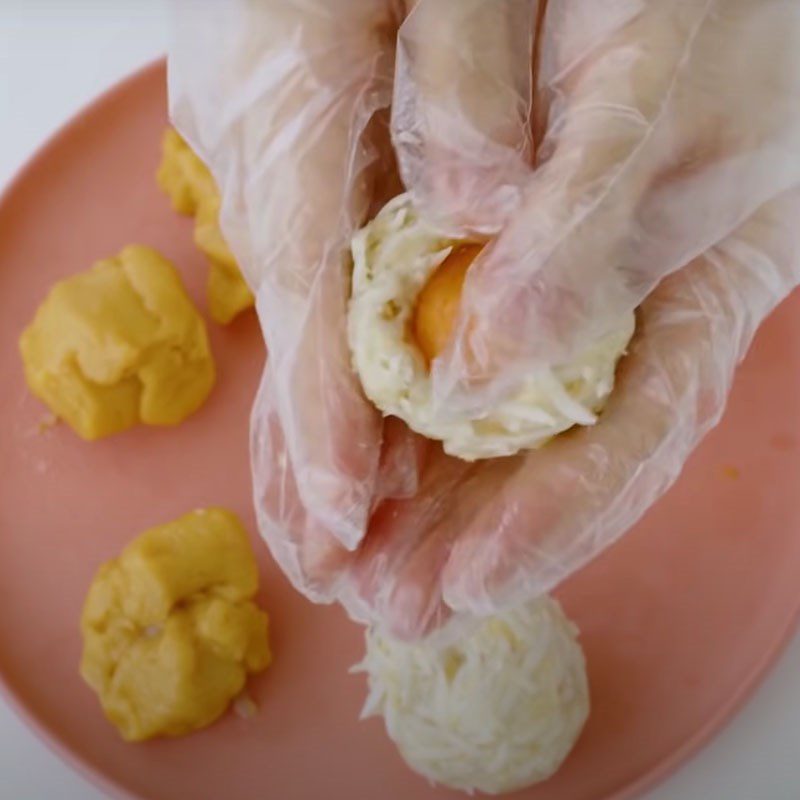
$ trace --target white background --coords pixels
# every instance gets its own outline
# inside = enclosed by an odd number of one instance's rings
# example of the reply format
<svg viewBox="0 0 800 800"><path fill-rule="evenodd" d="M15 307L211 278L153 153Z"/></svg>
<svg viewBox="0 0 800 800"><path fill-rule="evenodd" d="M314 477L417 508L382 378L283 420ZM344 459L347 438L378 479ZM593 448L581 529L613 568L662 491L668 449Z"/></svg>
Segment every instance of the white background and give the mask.
<svg viewBox="0 0 800 800"><path fill-rule="evenodd" d="M0 187L5 184L45 137L100 91L140 65L162 53L166 45L165 0L0 0ZM709 747L643 800L798 800L800 796L800 641L797 637L765 684L735 720ZM19 800L97 800L104 797L58 761L15 717L0 699L0 798Z"/></svg>

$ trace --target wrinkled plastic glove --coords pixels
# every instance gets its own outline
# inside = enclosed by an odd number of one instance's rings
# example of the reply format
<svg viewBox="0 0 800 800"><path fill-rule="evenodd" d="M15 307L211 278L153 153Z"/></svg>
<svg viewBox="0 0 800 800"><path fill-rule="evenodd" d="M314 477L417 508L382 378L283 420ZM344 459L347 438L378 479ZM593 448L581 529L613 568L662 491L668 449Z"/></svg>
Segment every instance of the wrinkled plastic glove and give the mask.
<svg viewBox="0 0 800 800"><path fill-rule="evenodd" d="M562 362L611 329L622 316L639 305L661 281L723 239L765 203L797 184L800 177L800 4L780 0L550 0L538 40L536 103L539 148L535 170L520 164L525 141L517 138L517 148L499 146L514 139L513 126L491 128L475 110L481 97L502 97L501 88L489 90L493 80L524 104L529 61L523 46L488 63L489 74L478 74L454 93L442 69L432 81L424 72L414 81L415 65L426 62L416 29L406 50L414 56L393 124L402 176L426 214L456 230L500 234L473 266L466 280L457 337L434 366L434 393L439 408L481 413L516 386L530 364ZM448 42L465 61L479 41ZM458 1L425 3L433 14L460 7ZM490 156L489 170L480 157Z"/></svg>
<svg viewBox="0 0 800 800"><path fill-rule="evenodd" d="M254 293L269 356L252 414L252 455L256 503L261 531L292 581L316 599L331 599L336 572L328 568L362 539L376 493L413 493L414 465L408 458L390 460L402 475L381 469L383 419L365 399L350 363L345 323L349 286L348 246L352 232L366 220L371 202L383 202L395 192L386 109L390 106L398 13L392 1L362 0L334 3L323 0L227 0L223 3L174 1L169 66L170 110L174 123L213 172L222 195L222 227ZM388 485L395 477L411 486Z"/></svg>
<svg viewBox="0 0 800 800"><path fill-rule="evenodd" d="M639 333L607 412L596 427L576 432L535 453L472 466L443 456L439 447L410 436L399 422L382 423L363 400L350 370L343 333L347 281L332 267L370 199L366 179L386 142L364 130L366 96L381 108L388 98L387 49L370 50L368 84L344 80L331 51L357 53L365 38L341 19L325 13L326 3L262 4L234 3L237 26L223 9L211 34L206 19L180 32L171 59L172 113L184 133L210 164L223 190L223 227L259 296L259 311L272 356L253 412L253 469L261 529L293 583L316 599L340 598L361 619L384 619L400 636L419 637L458 612L485 613L551 587L618 537L672 483L688 454L721 413L733 370L761 320L798 281L795 195L756 203L708 245L723 241L662 284L642 308ZM431 216L458 230L492 232L510 219L500 238L553 230L570 203L554 203L546 215L531 204L537 185L566 188L576 207L594 190L580 164L602 184L615 126L633 125L659 98L636 90L644 107L568 102L570 86L613 84L604 68L627 65L622 88L642 85L655 69L649 58L638 72L636 53L652 54L637 36L656 3L609 3L598 20L591 3L551 2L544 23L536 128L549 126L537 173L526 172L530 83L519 64L532 61L533 36L519 37L519 22L537 14L531 2L460 3L420 0L400 30L392 134L406 183ZM721 158L708 146L655 181L677 173L676 198L692 179L712 228L719 208L702 191L705 165ZM799 104L782 70L763 63L760 81L780 117ZM482 386L469 374L470 398L502 384L497 365L517 363L514 348L498 347ZM720 127L733 141L748 140L749 108ZM580 282L549 300L558 311L581 309ZM596 290L602 293L626 272L599 258ZM747 87L753 58L732 62L724 80ZM468 277L463 327L478 336L482 327L471 324L470 287L496 249ZM510 310L533 302L522 280L511 286ZM630 218L619 212L620 241L644 219L638 205ZM797 48L779 49L766 33L769 53L783 66ZM731 32L732 49L750 44L753 26ZM339 117L317 94L351 99ZM339 223L341 227L312 224L317 204ZM316 19L325 35L304 37L308 19ZM790 5L766 2L767 16L785 14ZM773 150L789 174L788 144ZM486 25L487 8L511 24ZM674 13L690 14L697 4L673 3ZM493 37L511 36L519 48L498 46ZM747 162L753 153L735 151L731 163ZM314 110L308 128L299 123L308 105ZM374 507L369 531L362 542L359 532ZM492 115L474 97L481 86ZM787 132L785 119L774 124L778 139ZM338 217L324 198L338 196ZM438 71L454 68L457 77L445 80ZM387 77L376 78L375 66L386 65ZM743 167L729 174L763 174ZM307 190L288 179L301 174ZM581 224L569 234L580 242ZM311 52L293 49L310 41Z"/></svg>
<svg viewBox="0 0 800 800"><path fill-rule="evenodd" d="M349 244L352 233L401 188L389 138L388 107L402 96L411 76L393 78L398 26L413 4L381 0L281 0L230 0L218 4L174 0L169 66L170 109L173 122L212 171L222 193L221 226L254 293L269 356L251 417L251 452L256 506L261 530L278 562L296 586L317 601L338 598L352 552L364 538L372 510L382 498L412 496L418 486L418 463L426 445L396 420L385 421L364 396L351 364L346 338L346 314L349 291ZM453 22L453 29L425 40L426 59L437 52L457 54L460 32L474 40L483 29L486 51L474 53L465 75L484 75L509 48L508 36L520 36L529 61L532 38L532 4L516 1L513 21L503 3L494 8L480 0L464 0L459 10L441 3L436 20ZM508 120L512 148L521 132L527 137L527 107L513 91L487 104L486 131L499 119ZM458 63L446 60L436 69L450 77ZM499 75L501 83L513 76L509 67ZM428 2L419 16L432 13Z"/></svg>
<svg viewBox="0 0 800 800"><path fill-rule="evenodd" d="M368 538L350 568L348 604L358 616L381 620L400 638L417 638L468 615L487 615L553 588L625 533L674 482L693 449L722 416L737 364L745 354L760 323L800 281L800 191L794 190L765 205L733 234L663 282L643 304L638 315L638 332L619 370L617 385L598 423L559 437L542 449L513 457L469 464L442 455L441 450L432 447L422 471L421 489L412 500L388 501L376 512Z"/></svg>
<svg viewBox="0 0 800 800"><path fill-rule="evenodd" d="M437 115L445 79L408 81L402 107L416 109L413 132L400 129L408 115L392 119L402 177L428 216L457 231L490 233L498 219L499 236L468 273L456 341L433 368L441 407L479 411L510 388L532 362L558 363L610 327L622 313L639 305L638 332L607 408L596 427L579 429L536 452L476 465L460 464L432 450L421 470L420 490L412 500L386 502L374 516L372 528L349 574L347 603L356 614L384 621L398 635L414 639L463 614L485 615L551 589L620 537L675 481L691 451L722 415L735 368L764 318L800 281L800 199L800 8L795 3L755 0L689 2L550 0L540 34L534 127L542 135L535 172L516 169L527 140L485 125L465 82L447 100L447 114ZM397 65L421 63L422 34L407 25L401 31ZM491 78L481 74L472 77L478 95ZM499 74L509 73L509 58L503 58ZM494 162L488 171L481 159L486 153ZM449 4L429 3L431 14Z"/></svg>

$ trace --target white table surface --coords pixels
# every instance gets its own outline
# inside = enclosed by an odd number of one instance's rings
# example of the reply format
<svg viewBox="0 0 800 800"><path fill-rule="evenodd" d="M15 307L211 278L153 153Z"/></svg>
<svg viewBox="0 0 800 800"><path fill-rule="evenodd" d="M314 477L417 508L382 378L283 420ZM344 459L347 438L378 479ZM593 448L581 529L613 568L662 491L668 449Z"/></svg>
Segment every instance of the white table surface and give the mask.
<svg viewBox="0 0 800 800"><path fill-rule="evenodd" d="M4 185L46 136L100 91L165 50L165 0L0 0L0 186ZM758 693L722 734L681 770L642 800L798 800L800 793L800 639L798 635ZM11 800L99 800L104 796L65 766L19 722L7 705L0 699L0 798Z"/></svg>

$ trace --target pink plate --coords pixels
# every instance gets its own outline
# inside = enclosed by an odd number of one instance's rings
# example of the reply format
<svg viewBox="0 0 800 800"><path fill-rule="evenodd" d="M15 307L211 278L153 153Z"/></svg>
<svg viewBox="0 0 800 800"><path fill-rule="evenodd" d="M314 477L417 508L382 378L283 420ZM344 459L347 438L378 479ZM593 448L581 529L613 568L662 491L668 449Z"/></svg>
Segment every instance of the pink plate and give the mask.
<svg viewBox="0 0 800 800"><path fill-rule="evenodd" d="M201 309L206 266L191 243L191 222L174 214L154 183L161 133L166 123L164 66L159 63L133 76L95 103L52 140L13 184L0 206L0 367L4 376L0 404L0 673L15 707L63 757L114 796L155 800L248 800L337 797L419 800L460 796L429 786L405 767L378 721L357 722L365 682L346 671L361 655L361 631L336 607L315 607L291 589L256 536L251 508L247 448L248 411L265 355L252 312L226 328L209 324L220 380L206 407L177 430L141 429L88 445L62 425L39 429L46 409L26 392L15 342L51 283L134 241L154 245L177 263ZM796 497L800 461L800 297L794 296L767 324L740 373L728 416L689 464L679 484L628 537L566 585L559 595L583 632L593 695L592 718L577 748L555 780L519 796L540 800L605 800L631 797L675 767L711 737L746 698L793 631L800 607L800 505ZM231 714L205 731L180 740L131 745L122 743L79 678L79 612L96 565L113 556L137 531L209 503L229 506L248 521L261 562L264 602L273 619L274 666L251 686L261 711L247 722Z"/></svg>

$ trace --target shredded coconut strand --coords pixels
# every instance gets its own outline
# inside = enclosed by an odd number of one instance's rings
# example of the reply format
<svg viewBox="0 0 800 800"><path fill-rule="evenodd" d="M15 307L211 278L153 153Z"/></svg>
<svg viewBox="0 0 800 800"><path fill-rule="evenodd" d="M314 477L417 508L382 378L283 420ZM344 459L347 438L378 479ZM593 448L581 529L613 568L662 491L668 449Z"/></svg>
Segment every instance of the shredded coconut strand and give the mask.
<svg viewBox="0 0 800 800"><path fill-rule="evenodd" d="M534 369L517 392L503 400L489 416L477 420L434 410L431 378L424 357L407 335L418 295L438 266L445 260L457 242L444 236L419 218L411 204L408 194L392 199L369 224L354 236L351 247L354 265L352 294L349 311L348 334L355 367L366 393L381 411L402 418L411 428L428 437L442 441L447 452L466 460L502 456L541 446L553 436L577 424L593 425L613 387L615 364L624 351L635 327L633 313L620 320L618 329L589 348L570 364Z"/></svg>
<svg viewBox="0 0 800 800"><path fill-rule="evenodd" d="M235 713L241 718L247 720L255 716L258 710L258 707L252 698L244 691L235 698L233 705Z"/></svg>
<svg viewBox="0 0 800 800"><path fill-rule="evenodd" d="M388 733L409 765L431 781L470 792L477 790L492 794L510 791L547 779L558 769L574 744L589 714L589 698L584 656L576 639L577 630L553 599L546 596L481 623L477 629L456 644L445 647L408 644L390 639L373 628L366 633L366 658L352 670L367 673L369 691L360 717L382 715Z"/></svg>

